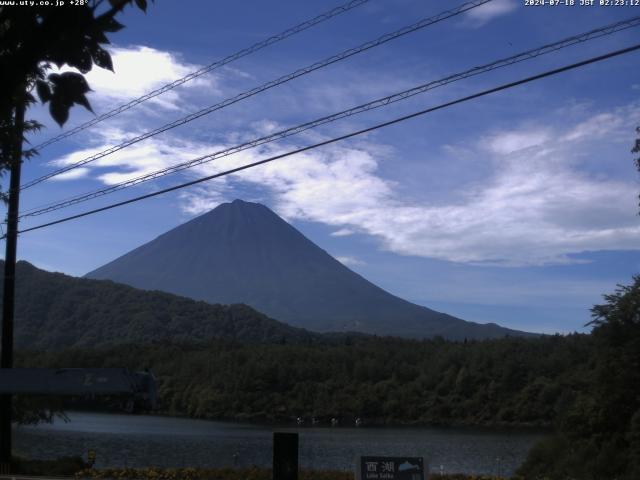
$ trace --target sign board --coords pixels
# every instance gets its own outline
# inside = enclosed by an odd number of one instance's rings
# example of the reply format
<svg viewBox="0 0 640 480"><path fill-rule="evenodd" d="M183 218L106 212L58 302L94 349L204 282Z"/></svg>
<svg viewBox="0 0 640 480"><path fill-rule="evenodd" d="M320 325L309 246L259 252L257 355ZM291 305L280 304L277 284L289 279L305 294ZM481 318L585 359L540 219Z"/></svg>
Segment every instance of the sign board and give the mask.
<svg viewBox="0 0 640 480"><path fill-rule="evenodd" d="M356 480L425 480L426 476L424 462L422 457L392 457L370 456L361 456L356 463Z"/></svg>

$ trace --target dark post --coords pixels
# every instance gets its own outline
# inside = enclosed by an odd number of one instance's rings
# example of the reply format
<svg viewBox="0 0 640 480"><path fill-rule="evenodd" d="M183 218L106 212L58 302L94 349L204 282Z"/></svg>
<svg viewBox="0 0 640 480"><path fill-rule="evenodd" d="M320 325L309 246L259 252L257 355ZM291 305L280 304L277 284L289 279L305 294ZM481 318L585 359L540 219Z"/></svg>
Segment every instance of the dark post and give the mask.
<svg viewBox="0 0 640 480"><path fill-rule="evenodd" d="M298 480L298 433L288 433L274 432L273 437L273 480Z"/></svg>
<svg viewBox="0 0 640 480"><path fill-rule="evenodd" d="M15 145L12 157L10 161L10 180L7 221L6 246L3 293L2 330L2 347L0 357L0 368L13 368L13 332L15 285L15 274L17 247L17 234L22 154L22 147L25 109L24 100L20 99L16 107L15 120ZM0 471L4 472L10 469L12 444L11 422L12 408L12 398L10 394L0 395Z"/></svg>

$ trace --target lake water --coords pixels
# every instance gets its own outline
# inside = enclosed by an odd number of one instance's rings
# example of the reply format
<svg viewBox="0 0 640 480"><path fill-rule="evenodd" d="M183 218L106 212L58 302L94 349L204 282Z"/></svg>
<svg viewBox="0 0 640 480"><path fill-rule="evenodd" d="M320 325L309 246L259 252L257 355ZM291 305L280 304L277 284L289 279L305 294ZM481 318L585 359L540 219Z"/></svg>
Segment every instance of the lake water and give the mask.
<svg viewBox="0 0 640 480"><path fill-rule="evenodd" d="M295 428L253 425L157 416L104 414L72 412L68 424L58 420L53 425L21 426L14 429L14 447L18 453L33 458L54 458L66 455L82 455L85 459L88 449L94 449L97 453L96 468L117 466L142 467L152 466L173 467L271 466L273 431L299 432L300 445L300 467L311 469L353 469L356 455L401 455L424 456L434 472L510 475L521 464L531 446L542 437L542 433L520 431L448 428L344 427Z"/></svg>

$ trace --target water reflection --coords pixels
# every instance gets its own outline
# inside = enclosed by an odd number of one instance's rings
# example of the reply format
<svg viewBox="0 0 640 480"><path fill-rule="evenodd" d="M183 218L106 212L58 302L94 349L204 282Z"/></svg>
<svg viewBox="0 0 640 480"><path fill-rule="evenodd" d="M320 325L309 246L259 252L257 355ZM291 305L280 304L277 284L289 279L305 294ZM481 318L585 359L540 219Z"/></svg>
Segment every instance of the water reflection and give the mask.
<svg viewBox="0 0 640 480"><path fill-rule="evenodd" d="M408 428L387 428L275 427L153 416L136 416L74 412L68 415L72 422L66 423L59 421L52 425L22 426L15 429L15 449L21 454L34 458L53 458L66 455L85 455L90 448L97 451L96 468L118 466L141 467L153 466L176 467L271 466L273 430L300 432L300 463L302 468L352 470L356 455L402 455L425 456L434 471L510 475L524 459L529 448L541 437L541 433L471 429Z"/></svg>

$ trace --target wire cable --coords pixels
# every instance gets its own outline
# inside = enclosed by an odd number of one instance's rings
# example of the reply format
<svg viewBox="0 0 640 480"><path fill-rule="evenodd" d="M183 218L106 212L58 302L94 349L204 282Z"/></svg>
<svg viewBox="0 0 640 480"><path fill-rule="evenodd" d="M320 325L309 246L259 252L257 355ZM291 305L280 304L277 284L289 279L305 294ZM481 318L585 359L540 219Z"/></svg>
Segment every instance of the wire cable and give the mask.
<svg viewBox="0 0 640 480"><path fill-rule="evenodd" d="M33 148L37 150L41 149L93 126L109 118L113 117L146 101L160 95L185 83L241 58L249 55L301 32L341 14L351 10L371 0L352 0L344 4L268 38L253 45L203 67L157 89L117 107L70 130L53 137Z"/></svg>
<svg viewBox="0 0 640 480"><path fill-rule="evenodd" d="M225 176L287 157L367 133L433 112L501 91L525 84L611 58L635 51L640 50L640 43L632 46L588 59L521 79L432 107L425 109L337 137L251 163L167 188L123 201L112 204L21 230L17 233L24 233L59 224L150 198Z"/></svg>
<svg viewBox="0 0 640 480"><path fill-rule="evenodd" d="M448 84L544 55L578 44L640 25L640 15L632 18L621 21L576 35L558 41L480 66L475 67L416 87L359 105L346 110L248 141L244 143L146 174L110 186L27 210L19 218L37 216L107 195L111 193L188 169L261 145L279 140L331 122L385 106Z"/></svg>
<svg viewBox="0 0 640 480"><path fill-rule="evenodd" d="M92 162L144 140L182 125L256 95L270 89L325 67L386 43L390 41L456 16L485 4L493 0L472 0L453 9L447 10L434 16L423 19L418 22L382 36L378 38L342 52L288 74L210 106L140 135L132 138L72 164L32 180L22 185L20 189L27 189L48 179Z"/></svg>

